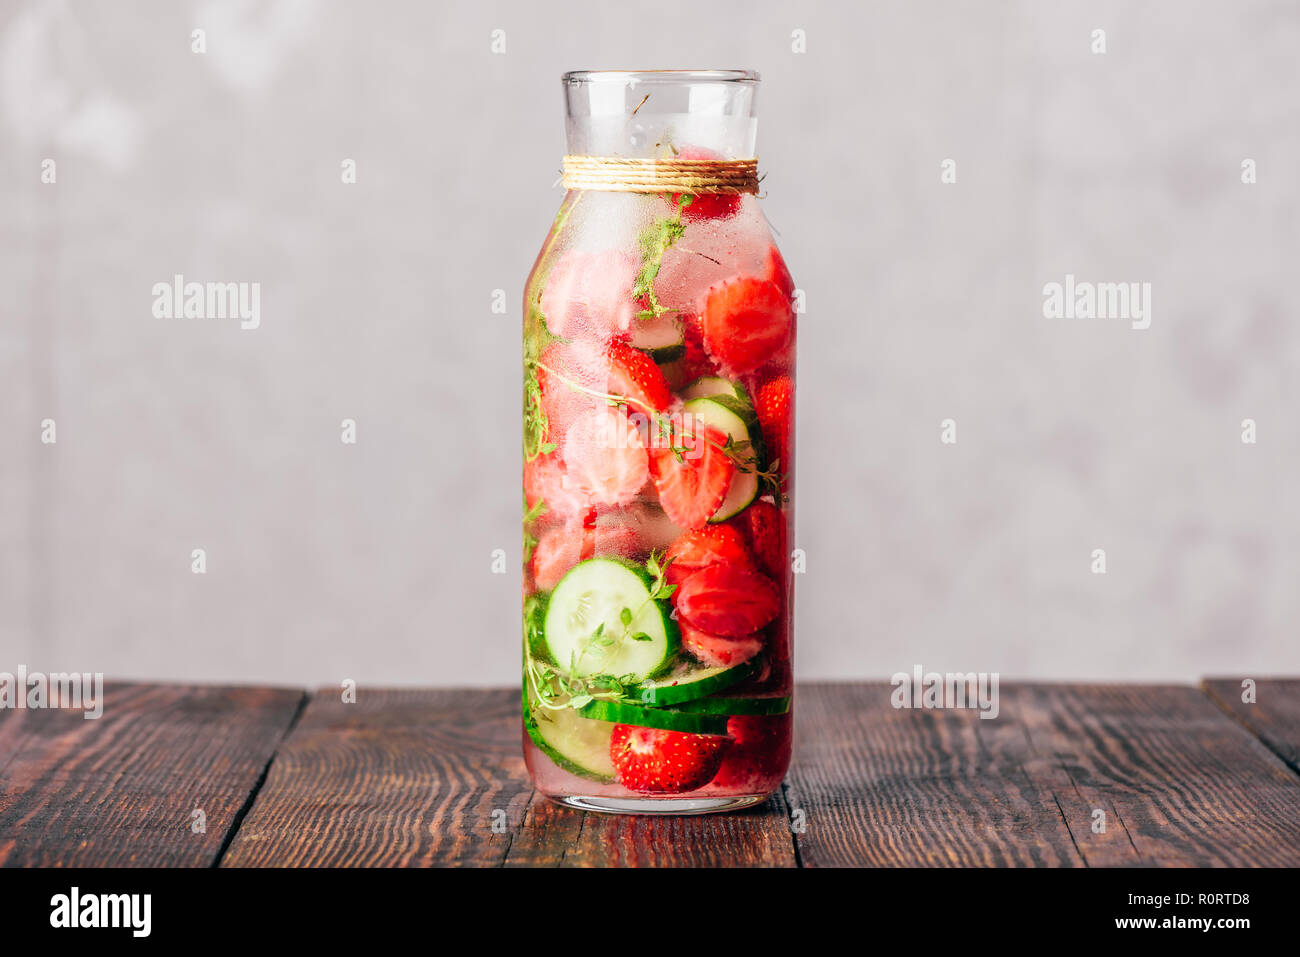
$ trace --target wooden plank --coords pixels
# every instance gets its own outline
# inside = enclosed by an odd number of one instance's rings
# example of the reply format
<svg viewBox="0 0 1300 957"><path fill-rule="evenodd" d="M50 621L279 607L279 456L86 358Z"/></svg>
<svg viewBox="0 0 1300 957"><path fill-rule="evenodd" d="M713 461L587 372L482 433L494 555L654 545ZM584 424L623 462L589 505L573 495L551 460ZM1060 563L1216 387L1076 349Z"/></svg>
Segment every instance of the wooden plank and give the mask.
<svg viewBox="0 0 1300 957"><path fill-rule="evenodd" d="M343 704L338 688L317 692L273 763L263 787L223 861L223 866L401 866L500 865L533 793L522 761L519 690L384 690L360 688L355 703Z"/></svg>
<svg viewBox="0 0 1300 957"><path fill-rule="evenodd" d="M518 690L373 690L361 689L356 704L342 704L335 689L316 694L271 767L267 780L223 861L223 866L420 866L473 865L546 866L793 865L793 846L779 800L768 808L727 816L661 819L618 817L581 812L554 805L532 789L522 760Z"/></svg>
<svg viewBox="0 0 1300 957"><path fill-rule="evenodd" d="M807 832L796 837L801 861L807 866L855 864L1038 864L1235 866L1300 864L1300 783L1266 748L1191 687L1027 685L1002 688L999 718L981 721L973 712L893 710L887 685L804 687L797 716L796 763L788 782L790 804L807 812ZM1105 813L1103 833L1092 830L1097 809Z"/></svg>
<svg viewBox="0 0 1300 957"><path fill-rule="evenodd" d="M0 866L212 866L305 696L299 691L269 688L168 686L111 683L105 687L103 716L89 721L78 711L28 710L0 712L0 836ZM195 832L195 809L203 811L203 829Z"/></svg>
<svg viewBox="0 0 1300 957"><path fill-rule="evenodd" d="M1071 788L1055 790L1080 850L1089 864L1134 864L1144 866L1294 866L1300 863L1300 781L1263 744L1226 716L1194 688L1179 686L1097 685L1041 685L1013 688L1003 696L1004 713L1023 724L1037 752L1066 772ZM1090 824L1096 808L1107 812L1107 835L1093 835ZM1124 832L1129 848L1110 834L1117 821Z"/></svg>
<svg viewBox="0 0 1300 957"><path fill-rule="evenodd" d="M980 720L974 711L896 710L890 703L891 686L883 684L801 684L795 702L795 761L787 780L787 800L803 830L795 839L802 866L904 865L909 866L1045 865L1074 866L1083 863L1047 783L1031 773L1033 753L1027 739L1004 708L1000 719Z"/></svg>
<svg viewBox="0 0 1300 957"><path fill-rule="evenodd" d="M1243 701L1243 678L1207 678L1202 683L1202 689L1215 703L1251 731L1272 751L1288 764L1294 772L1300 774L1300 679L1256 679L1254 687L1255 700L1249 704Z"/></svg>

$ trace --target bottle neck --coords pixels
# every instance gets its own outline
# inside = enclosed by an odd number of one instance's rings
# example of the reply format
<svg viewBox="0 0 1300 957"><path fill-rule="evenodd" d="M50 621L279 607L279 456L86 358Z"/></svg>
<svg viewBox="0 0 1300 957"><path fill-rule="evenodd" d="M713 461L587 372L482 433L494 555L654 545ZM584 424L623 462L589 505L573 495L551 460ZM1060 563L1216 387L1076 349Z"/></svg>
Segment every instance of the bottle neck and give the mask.
<svg viewBox="0 0 1300 957"><path fill-rule="evenodd" d="M648 159L674 157L684 149L711 154L711 158L744 159L755 156L756 127L755 104L758 75L739 71L673 71L656 73L569 73L563 78L566 110L566 147L570 155L613 156Z"/></svg>

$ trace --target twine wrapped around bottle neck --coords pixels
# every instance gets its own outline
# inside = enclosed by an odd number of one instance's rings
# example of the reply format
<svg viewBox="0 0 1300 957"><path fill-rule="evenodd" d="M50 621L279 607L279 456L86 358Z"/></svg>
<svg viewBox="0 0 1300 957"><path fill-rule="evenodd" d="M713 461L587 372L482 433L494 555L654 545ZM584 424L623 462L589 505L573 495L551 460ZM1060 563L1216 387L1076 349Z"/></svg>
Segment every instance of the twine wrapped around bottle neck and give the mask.
<svg viewBox="0 0 1300 957"><path fill-rule="evenodd" d="M563 159L563 185L568 190L587 190L644 193L737 194L758 192L757 159L728 160L678 159L647 159L567 155Z"/></svg>

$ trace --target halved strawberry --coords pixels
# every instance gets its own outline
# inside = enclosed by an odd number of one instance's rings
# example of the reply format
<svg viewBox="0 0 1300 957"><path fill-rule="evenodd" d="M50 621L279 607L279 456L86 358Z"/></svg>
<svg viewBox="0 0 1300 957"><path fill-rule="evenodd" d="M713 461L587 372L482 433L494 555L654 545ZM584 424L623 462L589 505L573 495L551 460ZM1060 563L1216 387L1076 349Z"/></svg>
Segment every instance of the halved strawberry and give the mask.
<svg viewBox="0 0 1300 957"><path fill-rule="evenodd" d="M580 524L576 527L567 525L550 529L542 533L533 551L532 560L532 570L536 588L540 591L551 591L566 572L581 560L582 535Z"/></svg>
<svg viewBox="0 0 1300 957"><path fill-rule="evenodd" d="M791 754L791 714L759 716L733 715L728 721L728 733L733 742L726 754L718 772L712 780L716 787L749 791L767 790L779 783L789 765Z"/></svg>
<svg viewBox="0 0 1300 957"><path fill-rule="evenodd" d="M710 634L700 630L683 621L679 621L682 647L702 664L713 667L728 667L741 664L755 657L763 648L763 637L761 633L737 638L731 638Z"/></svg>
<svg viewBox="0 0 1300 957"><path fill-rule="evenodd" d="M760 386L755 403L755 411L760 423L769 462L779 461L778 469L782 474L790 473L793 465L790 446L791 427L793 407L793 383L788 375L780 375Z"/></svg>
<svg viewBox="0 0 1300 957"><path fill-rule="evenodd" d="M541 410L547 416L547 430L545 441L559 447L563 445L569 427L576 418L607 404L604 400L584 390L604 391L607 377L607 361L600 352L563 342L553 342L541 353L536 368Z"/></svg>
<svg viewBox="0 0 1300 957"><path fill-rule="evenodd" d="M675 524L688 529L704 527L725 498L735 472L735 463L722 450L727 437L716 430L696 425L687 433L683 426L682 418L679 413L671 418L671 436L665 439L655 436L649 451L649 470L659 494L661 508Z"/></svg>
<svg viewBox="0 0 1300 957"><path fill-rule="evenodd" d="M795 290L794 282L790 272L780 252L775 245L771 245L768 250L766 258L766 278L774 282L788 298L793 298Z"/></svg>
<svg viewBox="0 0 1300 957"><path fill-rule="evenodd" d="M678 793L696 790L706 784L715 776L731 743L727 736L684 733L619 724L614 727L610 743L610 756L620 783L629 790L645 793Z"/></svg>
<svg viewBox="0 0 1300 957"><path fill-rule="evenodd" d="M540 455L531 460L525 461L523 471L523 484L526 504L529 509L536 509L539 501L545 504L542 520L547 521L566 518L585 513L591 506L590 496L566 481L566 470L557 452L546 455Z"/></svg>
<svg viewBox="0 0 1300 957"><path fill-rule="evenodd" d="M552 266L546 278L540 304L547 328L557 337L602 344L627 331L637 308L630 292L641 264L633 254L619 250L603 250L595 252L569 248Z"/></svg>
<svg viewBox="0 0 1300 957"><path fill-rule="evenodd" d="M551 591L566 572L579 562L600 556L615 556L631 559L640 557L645 551L639 536L632 528L619 525L603 526L575 520L561 526L550 528L541 534L533 552L532 569L536 588L541 591Z"/></svg>
<svg viewBox="0 0 1300 957"><path fill-rule="evenodd" d="M785 580L787 566L786 555L786 515L776 505L760 498L729 522L743 531L747 545L757 560L758 568L778 582Z"/></svg>
<svg viewBox="0 0 1300 957"><path fill-rule="evenodd" d="M666 410L672 401L672 394L668 383L659 367L649 355L621 341L610 342L608 353L609 364L607 383L607 389L610 394L628 397L631 411L644 413Z"/></svg>
<svg viewBox="0 0 1300 957"><path fill-rule="evenodd" d="M716 524L687 532L671 544L665 552L665 558L671 560L666 573L666 579L671 584L680 584L687 577L700 569L719 562L735 563L748 568L753 568L753 561L743 535L736 529L728 525Z"/></svg>
<svg viewBox="0 0 1300 957"><path fill-rule="evenodd" d="M644 440L635 425L609 406L583 416L570 427L563 449L565 468L564 485L587 495L593 503L615 505L624 504L633 500L649 479L649 467Z"/></svg>
<svg viewBox="0 0 1300 957"><path fill-rule="evenodd" d="M736 565L715 564L691 574L673 595L679 619L709 634L737 638L751 635L775 619L780 610L781 600L780 592L774 581L759 573Z"/></svg>
<svg viewBox="0 0 1300 957"><path fill-rule="evenodd" d="M690 223L708 219L720 219L730 217L737 212L741 204L741 194L700 194L692 194L691 201L681 209L683 218ZM675 158L683 160L724 160L725 156L704 147L689 146L680 147ZM671 200L675 203L679 202L680 194L674 194Z"/></svg>
<svg viewBox="0 0 1300 957"><path fill-rule="evenodd" d="M707 294L701 316L701 325L704 344L710 355L732 373L743 374L758 368L786 343L791 333L794 315L789 298L773 280L750 277L739 277L712 287Z"/></svg>

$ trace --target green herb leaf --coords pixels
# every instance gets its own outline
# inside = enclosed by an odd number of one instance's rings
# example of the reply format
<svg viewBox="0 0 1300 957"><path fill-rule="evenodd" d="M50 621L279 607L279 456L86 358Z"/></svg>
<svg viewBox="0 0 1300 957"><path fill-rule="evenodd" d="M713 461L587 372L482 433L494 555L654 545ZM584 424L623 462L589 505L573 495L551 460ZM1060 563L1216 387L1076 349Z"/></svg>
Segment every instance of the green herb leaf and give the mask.
<svg viewBox="0 0 1300 957"><path fill-rule="evenodd" d="M676 198L672 215L657 221L641 233L638 240L641 252L641 266L633 286L632 294L634 299L644 299L650 307L637 314L639 319L651 319L671 311L659 301L654 288L654 283L662 266L664 253L680 239L686 227L681 218L681 211L691 200L685 194Z"/></svg>

